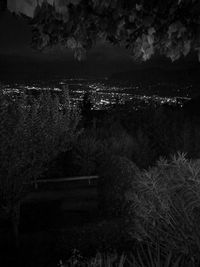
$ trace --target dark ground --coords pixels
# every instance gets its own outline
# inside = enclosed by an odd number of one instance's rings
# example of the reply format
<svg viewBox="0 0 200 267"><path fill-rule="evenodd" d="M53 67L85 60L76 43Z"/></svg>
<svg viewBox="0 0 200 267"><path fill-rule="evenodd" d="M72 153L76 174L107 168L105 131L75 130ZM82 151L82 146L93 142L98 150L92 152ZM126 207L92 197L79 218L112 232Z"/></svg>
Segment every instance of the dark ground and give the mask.
<svg viewBox="0 0 200 267"><path fill-rule="evenodd" d="M1 238L0 243L0 258L1 256L0 266L7 266L46 267L57 266L59 259L65 259L71 256L72 249L79 249L83 255L89 256L94 255L97 251L106 249L107 250L122 246L124 249L123 230L121 225L115 220L104 220L98 209L97 181L94 181L89 185L87 181L72 183L63 183L51 185L43 185L28 195L22 204L21 208L20 227L20 249L17 251L13 248L8 226L6 222L2 225L0 234Z"/></svg>

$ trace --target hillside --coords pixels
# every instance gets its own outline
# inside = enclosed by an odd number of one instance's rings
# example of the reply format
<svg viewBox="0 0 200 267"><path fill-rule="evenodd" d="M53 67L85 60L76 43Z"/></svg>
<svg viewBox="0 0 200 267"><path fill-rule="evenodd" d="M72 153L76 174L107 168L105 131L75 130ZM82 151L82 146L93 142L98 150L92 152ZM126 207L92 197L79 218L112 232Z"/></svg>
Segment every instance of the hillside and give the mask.
<svg viewBox="0 0 200 267"><path fill-rule="evenodd" d="M124 80L130 80L134 82L145 83L152 83L165 82L170 83L170 82L183 84L186 83L190 83L195 84L200 82L200 74L199 76L200 71L198 67L193 67L186 69L169 69L159 68L155 67L157 68L150 68L131 70L127 72L124 72L114 73L111 75L111 79Z"/></svg>

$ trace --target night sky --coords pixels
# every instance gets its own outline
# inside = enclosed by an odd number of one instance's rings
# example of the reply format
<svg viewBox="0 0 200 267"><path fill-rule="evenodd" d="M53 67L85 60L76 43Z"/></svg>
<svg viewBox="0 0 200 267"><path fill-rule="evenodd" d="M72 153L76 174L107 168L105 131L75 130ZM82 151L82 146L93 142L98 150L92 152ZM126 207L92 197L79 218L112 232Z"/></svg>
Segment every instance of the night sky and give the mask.
<svg viewBox="0 0 200 267"><path fill-rule="evenodd" d="M167 69L191 68L192 67L199 68L199 64L196 56L191 56L173 63L171 63L169 59L165 59L154 56L151 60L144 63L135 63L127 51L121 48L114 47L109 44L99 42L94 49L89 52L87 58L84 62L78 62L73 58L73 54L69 49L58 47L54 47L41 52L31 49L31 29L27 22L24 18L11 14L8 10L0 16L0 34L1 38L0 45L0 72L2 76L11 74L14 75L19 75L23 73L52 73L66 75L80 75L108 76L114 73L121 72L125 72L130 70L151 68L156 67Z"/></svg>

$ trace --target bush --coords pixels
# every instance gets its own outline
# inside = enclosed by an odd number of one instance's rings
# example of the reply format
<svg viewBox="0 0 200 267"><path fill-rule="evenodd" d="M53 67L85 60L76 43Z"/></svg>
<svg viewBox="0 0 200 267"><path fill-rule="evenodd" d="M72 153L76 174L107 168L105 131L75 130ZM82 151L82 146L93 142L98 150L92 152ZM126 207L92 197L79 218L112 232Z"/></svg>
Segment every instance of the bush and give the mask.
<svg viewBox="0 0 200 267"><path fill-rule="evenodd" d="M172 251L185 255L191 259L195 260L199 257L200 247L200 164L200 160L187 160L184 154L179 153L178 156L174 156L171 160L162 160L158 161L156 166L140 173L136 182L132 184L132 188L127 195L127 200L132 201L131 212L132 210L132 225L134 226L130 231L134 237L147 241L153 244L157 243L161 244L165 251Z"/></svg>
<svg viewBox="0 0 200 267"><path fill-rule="evenodd" d="M141 129L139 129L135 134L135 135L133 138L133 143L132 147L133 151L133 160L140 168L144 168L147 166L149 166L154 162L157 155L157 151L155 149L152 144L152 141L146 133Z"/></svg>
<svg viewBox="0 0 200 267"><path fill-rule="evenodd" d="M116 119L114 120L112 116L108 116L101 124L101 125L97 127L92 129L95 135L100 140L101 140L103 146L102 147L103 151L102 152L108 156L109 155L117 155L122 157L126 157L130 159L132 158L133 146L133 140L130 134L125 130L120 121Z"/></svg>
<svg viewBox="0 0 200 267"><path fill-rule="evenodd" d="M73 148L73 161L78 168L80 173L84 175L90 175L96 173L98 174L99 169L98 166L102 165L105 160L115 155L123 157L132 158L133 146L133 142L132 138L123 128L119 122L111 124L112 125L107 125L108 122L106 121L106 125L98 127L95 122L94 122L92 127L85 129L81 136L80 135Z"/></svg>
<svg viewBox="0 0 200 267"><path fill-rule="evenodd" d="M124 130L121 130L123 131L117 133L113 132L108 138L104 139L104 143L103 141L104 146L103 149L104 149L104 153L112 155L117 155L122 157L126 157L130 159L132 158L133 148L133 140L131 136Z"/></svg>
<svg viewBox="0 0 200 267"><path fill-rule="evenodd" d="M132 183L136 178L138 171L139 171L136 165L131 161L125 157L116 156L112 156L104 160L106 161L101 165L100 171L99 192L99 201L102 211L108 215L116 215L118 216L123 214L126 212L128 203L125 198L127 190L129 189Z"/></svg>
<svg viewBox="0 0 200 267"><path fill-rule="evenodd" d="M119 253L115 252L111 253L108 252L104 253L97 253L94 257L90 258L86 258L82 256L78 249L74 249L70 258L64 263L61 259L58 266L63 267L73 267L77 266L84 267L88 266L93 267L126 267L178 267L194 267L200 265L195 265L191 262L189 262L185 259L183 255L177 256L170 252L167 254L163 254L161 248L158 246L154 252L150 247L146 247L140 244L137 246L134 250L129 253Z"/></svg>
<svg viewBox="0 0 200 267"><path fill-rule="evenodd" d="M100 140L92 133L89 131L85 131L78 139L73 148L73 159L75 164L79 169L80 174L83 175L88 175L95 174L97 171L97 165L102 152L102 144Z"/></svg>

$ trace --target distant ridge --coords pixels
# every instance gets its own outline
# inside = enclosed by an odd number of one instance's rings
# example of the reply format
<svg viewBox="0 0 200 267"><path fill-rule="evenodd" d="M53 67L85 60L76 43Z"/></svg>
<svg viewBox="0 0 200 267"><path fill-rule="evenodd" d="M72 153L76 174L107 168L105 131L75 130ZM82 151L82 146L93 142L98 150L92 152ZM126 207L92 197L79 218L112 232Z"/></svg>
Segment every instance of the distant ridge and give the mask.
<svg viewBox="0 0 200 267"><path fill-rule="evenodd" d="M143 83L147 83L152 82L150 83L161 82L165 82L186 83L184 82L191 83L200 83L200 66L198 69L197 67L185 69L164 69L155 67L153 68L149 68L132 70L125 72L113 73L110 78L112 79L121 80L129 80L134 82Z"/></svg>

